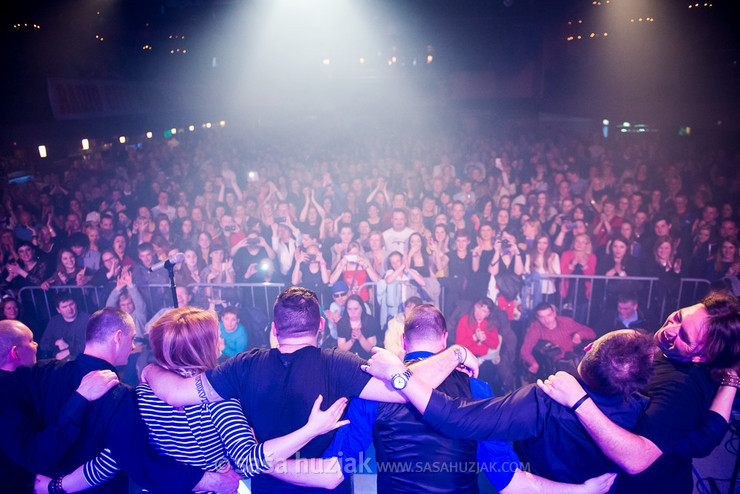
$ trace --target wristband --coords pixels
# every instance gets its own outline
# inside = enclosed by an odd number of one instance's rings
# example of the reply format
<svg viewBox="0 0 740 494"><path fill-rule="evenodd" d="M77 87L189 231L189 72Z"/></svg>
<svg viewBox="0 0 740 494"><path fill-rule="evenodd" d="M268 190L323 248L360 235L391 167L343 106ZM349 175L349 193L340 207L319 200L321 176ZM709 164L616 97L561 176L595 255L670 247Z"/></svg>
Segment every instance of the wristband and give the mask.
<svg viewBox="0 0 740 494"><path fill-rule="evenodd" d="M587 394L586 394L576 402L570 409L571 412L575 413L578 408L588 399L591 397Z"/></svg>
<svg viewBox="0 0 740 494"><path fill-rule="evenodd" d="M62 486L62 482L64 475L56 478L50 481L48 488L50 494L67 494L65 490L64 490Z"/></svg>
<svg viewBox="0 0 740 494"><path fill-rule="evenodd" d="M730 386L735 388L740 389L740 377L735 375L727 374L723 374L720 383L721 386Z"/></svg>

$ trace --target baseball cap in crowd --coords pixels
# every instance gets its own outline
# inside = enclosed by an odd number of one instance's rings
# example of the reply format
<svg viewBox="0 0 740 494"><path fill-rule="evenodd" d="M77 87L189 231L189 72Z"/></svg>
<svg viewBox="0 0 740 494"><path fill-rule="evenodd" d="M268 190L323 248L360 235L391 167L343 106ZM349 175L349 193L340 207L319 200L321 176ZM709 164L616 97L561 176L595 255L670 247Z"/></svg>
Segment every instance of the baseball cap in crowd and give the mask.
<svg viewBox="0 0 740 494"><path fill-rule="evenodd" d="M99 212L95 211L91 211L93 212L88 213L86 217L86 222L88 222L96 225L100 223L101 216Z"/></svg>
<svg viewBox="0 0 740 494"><path fill-rule="evenodd" d="M349 291L349 287L346 282L342 280L337 280L332 287L332 294L342 293L347 292Z"/></svg>

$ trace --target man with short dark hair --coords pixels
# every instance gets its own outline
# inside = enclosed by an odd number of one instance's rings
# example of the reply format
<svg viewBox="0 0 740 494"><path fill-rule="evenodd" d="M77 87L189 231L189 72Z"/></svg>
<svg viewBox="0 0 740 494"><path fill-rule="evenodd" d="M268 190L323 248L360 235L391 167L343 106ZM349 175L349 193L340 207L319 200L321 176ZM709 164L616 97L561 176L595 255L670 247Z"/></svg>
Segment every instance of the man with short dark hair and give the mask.
<svg viewBox="0 0 740 494"><path fill-rule="evenodd" d="M618 492L692 492L691 456L706 455L720 443L726 430L737 388L740 384L735 370L740 360L740 302L727 292L712 292L698 304L680 309L669 316L662 328L655 334L655 340L662 353L656 357L656 376L643 391L651 398L649 406L633 431L621 427L608 417L592 401L579 399L584 396L582 387L565 373L559 373L546 381L543 388L551 397L567 407L573 407L576 402L582 403L576 415L605 454L631 475L621 475L618 481ZM697 430L703 432L692 442L699 454L686 451L680 443L681 439ZM711 377L711 371L724 372L719 388Z"/></svg>
<svg viewBox="0 0 740 494"><path fill-rule="evenodd" d="M133 346L134 326L131 317L118 309L106 308L91 315L87 328L85 350L76 360L64 363L46 361L31 367L21 367L3 379L1 386L4 396L10 397L0 409L0 438L3 450L9 457L29 470L51 477L64 488L62 476L94 457L104 448L109 448L117 463L140 485L156 492L190 492L194 490L216 490L228 492L236 487L236 480L231 476L201 471L160 455L149 445L147 429L139 415L135 396L131 388L119 384L114 367L126 363ZM98 492L129 492L124 483L114 481L99 488ZM52 426L61 422L69 425L56 431Z"/></svg>
<svg viewBox="0 0 740 494"><path fill-rule="evenodd" d="M160 285L169 283L167 270L162 269L152 272L149 269L155 264L156 258L153 245L149 242L145 242L138 245L137 250L139 260L132 269L132 280L134 285L139 288L146 305L149 315L165 305L169 305L170 296L169 291L162 288L149 288L149 285L159 284Z"/></svg>
<svg viewBox="0 0 740 494"><path fill-rule="evenodd" d="M535 314L535 319L527 329L520 353L523 362L530 372L534 374L538 373L540 364L533 355L533 350L540 340L548 341L559 348L559 352L552 356L556 359L563 359L568 352L573 352L575 345L579 345L586 340L591 340L597 337L591 328L578 323L572 319L564 316L558 316L555 308L551 303L544 302L537 305L534 310Z"/></svg>
<svg viewBox="0 0 740 494"><path fill-rule="evenodd" d="M90 316L85 312L78 312L77 304L71 294L62 291L57 297L56 304L57 315L51 318L43 334L39 345L42 358L53 358L57 360L68 360L76 358L85 348L85 330Z"/></svg>
<svg viewBox="0 0 740 494"><path fill-rule="evenodd" d="M101 253L98 251L90 249L90 240L88 235L78 232L71 235L68 240L69 247L74 253L77 258L81 260L83 266L89 270L88 272L91 273L100 269L101 263ZM87 227L88 232L94 230L94 227Z"/></svg>
<svg viewBox="0 0 740 494"><path fill-rule="evenodd" d="M639 329L653 333L656 329L652 323L639 308L637 293L630 291L627 291L618 293L617 300L616 310L607 313L602 323L594 328L602 335L608 332L619 329Z"/></svg>
<svg viewBox="0 0 740 494"><path fill-rule="evenodd" d="M158 396L173 407L239 397L243 409L260 442L281 436L302 426L306 421L317 395L324 397L324 408L342 397L358 397L386 401L404 401L399 394L388 389L385 384L362 372L360 366L365 362L355 355L335 349L320 349L316 347L318 334L324 327L315 293L300 287L290 287L281 293L275 302L272 329L279 346L270 350L257 349L240 354L215 369L191 378L185 378L155 366L146 367L143 376ZM462 347L456 346L419 364L415 371L436 386L458 365L478 366ZM252 479L252 492L314 492L308 489L297 487L275 478L285 472L275 471L268 475L260 475ZM316 438L299 451L299 458L319 458L334 436L333 431ZM342 492L348 492L350 486L348 482L341 485Z"/></svg>

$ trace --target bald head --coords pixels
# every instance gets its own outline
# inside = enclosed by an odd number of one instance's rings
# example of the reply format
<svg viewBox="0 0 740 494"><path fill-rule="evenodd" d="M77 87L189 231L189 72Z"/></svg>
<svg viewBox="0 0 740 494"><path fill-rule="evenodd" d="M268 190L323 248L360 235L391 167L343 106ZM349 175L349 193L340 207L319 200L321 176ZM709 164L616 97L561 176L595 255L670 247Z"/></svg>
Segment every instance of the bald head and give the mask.
<svg viewBox="0 0 740 494"><path fill-rule="evenodd" d="M33 339L33 335L29 328L19 321L11 320L4 320L0 322L0 370L11 371L22 365L31 365L36 363L36 358L37 344Z"/></svg>

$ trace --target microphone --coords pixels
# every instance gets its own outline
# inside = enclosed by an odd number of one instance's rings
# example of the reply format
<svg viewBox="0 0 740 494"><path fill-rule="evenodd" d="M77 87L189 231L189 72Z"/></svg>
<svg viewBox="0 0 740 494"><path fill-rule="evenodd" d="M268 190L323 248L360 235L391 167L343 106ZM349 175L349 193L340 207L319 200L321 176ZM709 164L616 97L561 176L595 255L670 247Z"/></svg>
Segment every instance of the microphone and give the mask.
<svg viewBox="0 0 740 494"><path fill-rule="evenodd" d="M160 262L153 265L149 268L149 272L154 272L164 268L170 269L175 265L180 263L184 261L184 254L181 252L179 252L174 255L168 259Z"/></svg>

